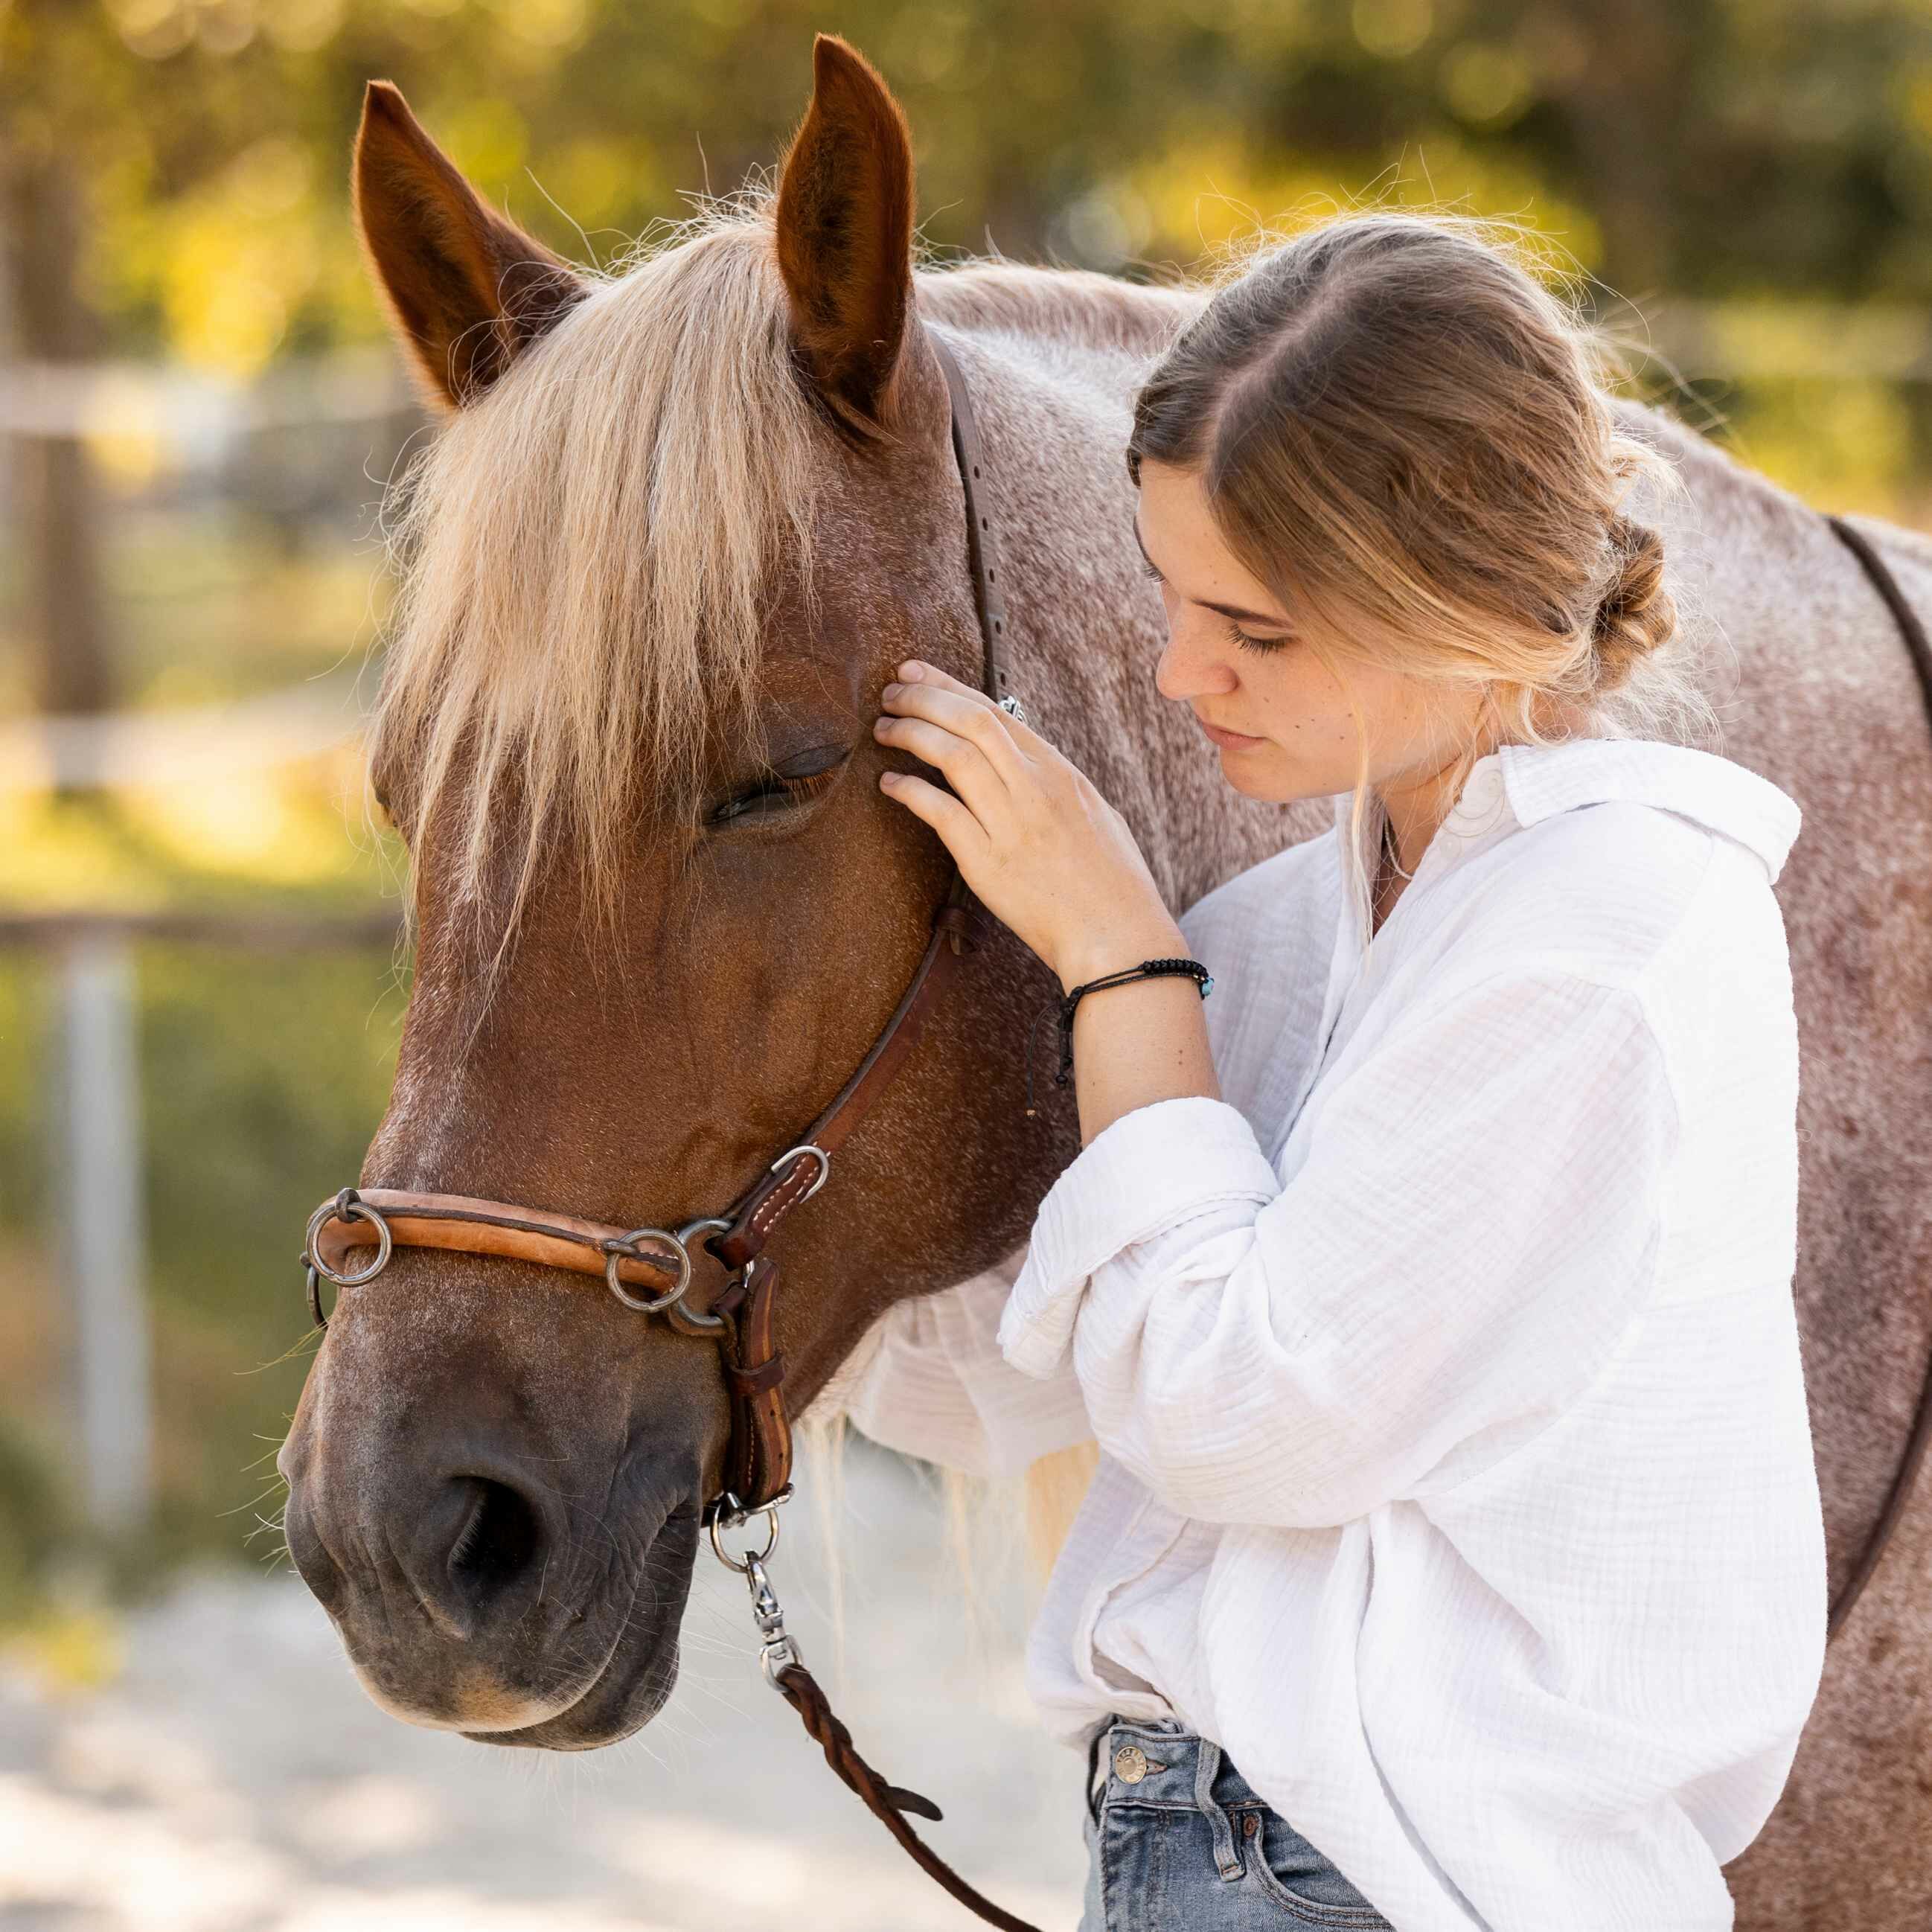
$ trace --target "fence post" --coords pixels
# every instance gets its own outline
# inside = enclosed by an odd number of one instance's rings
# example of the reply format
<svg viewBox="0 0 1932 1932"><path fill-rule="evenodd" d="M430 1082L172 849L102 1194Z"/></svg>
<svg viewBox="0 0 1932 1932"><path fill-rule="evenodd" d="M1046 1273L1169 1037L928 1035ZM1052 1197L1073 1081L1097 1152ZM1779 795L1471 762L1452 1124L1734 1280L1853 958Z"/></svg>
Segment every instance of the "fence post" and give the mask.
<svg viewBox="0 0 1932 1932"><path fill-rule="evenodd" d="M152 1496L152 1351L145 1280L145 1228L135 970L132 945L124 935L82 932L69 940L62 952L66 1095L64 1173L67 1259L74 1306L77 1382L87 1504L95 1523L108 1532L135 1531L147 1523Z"/></svg>

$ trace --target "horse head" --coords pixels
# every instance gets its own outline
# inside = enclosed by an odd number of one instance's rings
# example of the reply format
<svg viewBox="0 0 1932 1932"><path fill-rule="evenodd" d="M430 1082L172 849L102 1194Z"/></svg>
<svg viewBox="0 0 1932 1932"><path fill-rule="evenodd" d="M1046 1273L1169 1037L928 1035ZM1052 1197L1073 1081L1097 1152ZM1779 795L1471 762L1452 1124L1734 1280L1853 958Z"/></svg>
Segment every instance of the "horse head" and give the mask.
<svg viewBox="0 0 1932 1932"><path fill-rule="evenodd" d="M982 658L938 327L985 386L988 453L1030 598L1018 648L1060 676L1023 685L1030 715L1109 790L1178 904L1281 836L1271 815L1232 812L1194 734L1154 701L1160 610L1131 565L1132 490L1120 459L1134 372L1192 306L1183 296L1000 263L915 273L913 162L904 115L874 70L841 40L818 38L813 97L772 190L749 190L614 272L572 266L483 202L386 83L370 86L354 157L356 218L373 275L441 426L404 480L401 584L370 730L371 790L410 848L412 980L393 1092L359 1184L518 1202L620 1227L677 1226L736 1198L842 1086L892 1013L924 951L952 867L938 839L879 792L880 769L914 764L872 737L880 686L914 652L977 683ZM729 1410L711 1341L628 1308L592 1280L523 1258L408 1248L338 1300L282 1453L289 1547L374 1697L402 1718L500 1742L581 1749L634 1731L668 1696L704 1502L718 1490ZM1020 1246L1044 1186L1078 1144L1070 1093L1030 1120L1021 1106L1026 1022L1058 990L1041 962L998 926L839 1156L837 1178L784 1222L779 1325L787 1401L801 1411L892 1301L962 1281ZM717 1294L724 1274L694 1240L693 1309ZM1039 356L1000 358L1000 330L1047 338Z"/></svg>

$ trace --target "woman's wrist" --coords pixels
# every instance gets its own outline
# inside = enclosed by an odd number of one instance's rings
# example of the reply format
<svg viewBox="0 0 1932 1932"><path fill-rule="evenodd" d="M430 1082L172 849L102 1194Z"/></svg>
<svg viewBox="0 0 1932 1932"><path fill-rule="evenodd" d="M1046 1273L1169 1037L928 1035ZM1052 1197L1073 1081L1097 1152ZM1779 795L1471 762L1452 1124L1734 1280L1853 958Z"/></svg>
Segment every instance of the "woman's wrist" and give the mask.
<svg viewBox="0 0 1932 1932"><path fill-rule="evenodd" d="M1083 1147L1120 1115L1155 1101L1187 1096L1220 1098L1198 985L1192 975L1175 973L1122 980L1080 998L1072 1030L1073 1075ZM1125 933L1118 943L1084 950L1066 962L1066 989L1136 967L1148 958L1189 956L1184 935L1153 928Z"/></svg>
<svg viewBox="0 0 1932 1932"><path fill-rule="evenodd" d="M1189 943L1177 924L1170 920L1164 924L1154 921L1103 935L1090 935L1058 959L1054 966L1063 994L1070 993L1076 986L1137 966L1150 958L1187 956Z"/></svg>

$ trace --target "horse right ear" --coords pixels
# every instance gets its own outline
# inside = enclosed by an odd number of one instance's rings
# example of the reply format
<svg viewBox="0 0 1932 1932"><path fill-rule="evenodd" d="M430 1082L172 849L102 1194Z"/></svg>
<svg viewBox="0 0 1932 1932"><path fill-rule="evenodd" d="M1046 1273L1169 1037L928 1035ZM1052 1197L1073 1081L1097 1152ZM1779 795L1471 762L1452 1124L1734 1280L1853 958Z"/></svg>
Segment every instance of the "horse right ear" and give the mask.
<svg viewBox="0 0 1932 1932"><path fill-rule="evenodd" d="M776 206L775 232L778 262L790 301L794 353L814 388L844 427L862 440L892 420L912 309L915 198L910 134L902 110L874 68L839 36L821 32L814 38L813 99L786 154Z"/></svg>
<svg viewBox="0 0 1932 1932"><path fill-rule="evenodd" d="M447 413L474 400L591 288L572 266L484 202L413 116L399 90L386 80L368 82L352 164L353 213L364 252L418 383L433 409Z"/></svg>

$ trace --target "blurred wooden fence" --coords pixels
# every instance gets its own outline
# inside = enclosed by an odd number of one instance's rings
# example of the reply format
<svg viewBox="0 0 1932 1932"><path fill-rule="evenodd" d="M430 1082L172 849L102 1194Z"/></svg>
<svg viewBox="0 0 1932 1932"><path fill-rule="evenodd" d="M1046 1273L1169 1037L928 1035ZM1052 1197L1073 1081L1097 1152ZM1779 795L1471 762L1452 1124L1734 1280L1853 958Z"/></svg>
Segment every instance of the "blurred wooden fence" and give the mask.
<svg viewBox="0 0 1932 1932"><path fill-rule="evenodd" d="M58 1014L52 1166L58 1179L51 1206L59 1228L58 1263L73 1324L76 1415L85 1502L95 1526L111 1534L136 1531L147 1522L154 1497L151 1319L146 1286L143 1146L136 950L142 940L200 942L230 949L310 952L324 946L358 947L394 941L398 923L391 913L327 917L186 913L0 914L0 946L31 949L46 956L57 977Z"/></svg>

